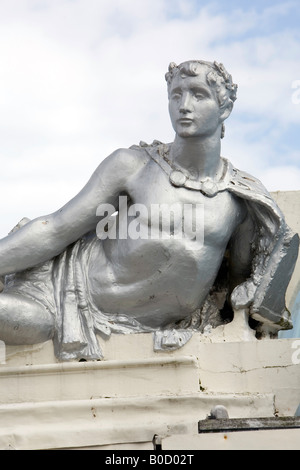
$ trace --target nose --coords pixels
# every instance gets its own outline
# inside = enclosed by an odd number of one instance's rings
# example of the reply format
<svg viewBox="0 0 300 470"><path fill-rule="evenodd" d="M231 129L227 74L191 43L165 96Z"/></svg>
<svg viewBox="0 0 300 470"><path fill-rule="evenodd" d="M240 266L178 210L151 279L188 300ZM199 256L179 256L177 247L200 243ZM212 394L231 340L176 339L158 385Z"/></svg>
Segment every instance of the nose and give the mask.
<svg viewBox="0 0 300 470"><path fill-rule="evenodd" d="M182 96L180 104L180 112L184 113L188 113L192 111L191 107L191 98L189 94L190 93L184 93Z"/></svg>

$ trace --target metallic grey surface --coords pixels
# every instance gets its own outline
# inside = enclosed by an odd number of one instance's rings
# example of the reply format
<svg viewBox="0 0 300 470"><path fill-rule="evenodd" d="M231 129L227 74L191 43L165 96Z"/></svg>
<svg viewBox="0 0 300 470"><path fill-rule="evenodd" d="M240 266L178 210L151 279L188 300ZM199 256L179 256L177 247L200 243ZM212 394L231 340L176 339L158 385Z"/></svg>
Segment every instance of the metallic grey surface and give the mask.
<svg viewBox="0 0 300 470"><path fill-rule="evenodd" d="M299 238L290 232L278 207L258 180L234 168L228 160L220 157L221 139L224 135L224 122L230 114L236 97L236 86L222 65L193 61L179 65L171 64L167 75L170 115L175 134L174 142L166 145L156 142L117 150L100 164L82 191L58 211L31 221L25 219L5 238L0 241L0 275L7 275L4 291L0 296L0 339L9 344L30 344L53 339L57 356L63 360L79 358L96 359L102 357L96 333L108 338L112 333L153 332L155 350L171 350L185 344L196 330L201 331L208 325L215 327L230 320L231 309L249 308L249 314L258 321L256 326L261 332L291 327L284 301L285 293L298 253ZM119 203L126 194L128 198L127 228L131 221L130 206L140 204L149 211L154 204L200 205L204 207L204 239L175 238L126 238L118 231L119 237L99 240L97 229L100 219L97 213L100 204L111 204L117 211L117 228L124 226ZM138 220L142 231L149 233L149 220L141 215Z"/></svg>

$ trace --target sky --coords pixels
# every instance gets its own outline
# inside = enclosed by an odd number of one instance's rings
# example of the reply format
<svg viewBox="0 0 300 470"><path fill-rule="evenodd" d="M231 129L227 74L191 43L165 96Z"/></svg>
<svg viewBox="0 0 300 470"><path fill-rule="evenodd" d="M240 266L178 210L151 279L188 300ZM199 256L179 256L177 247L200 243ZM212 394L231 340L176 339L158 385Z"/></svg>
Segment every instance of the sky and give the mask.
<svg viewBox="0 0 300 470"><path fill-rule="evenodd" d="M222 144L222 155L230 159L235 166L258 177L270 191L300 190L300 161L299 136L300 114L300 0L207 1L193 0L0 0L0 155L1 161L0 184L0 237L5 236L22 217L34 218L57 210L80 191L102 160L116 149L137 144L141 140L150 143L155 139L165 142L173 141L174 133L169 120L166 83L164 77L170 62L179 63L193 58L222 62L238 85L238 97L231 115L226 122L226 132Z"/></svg>

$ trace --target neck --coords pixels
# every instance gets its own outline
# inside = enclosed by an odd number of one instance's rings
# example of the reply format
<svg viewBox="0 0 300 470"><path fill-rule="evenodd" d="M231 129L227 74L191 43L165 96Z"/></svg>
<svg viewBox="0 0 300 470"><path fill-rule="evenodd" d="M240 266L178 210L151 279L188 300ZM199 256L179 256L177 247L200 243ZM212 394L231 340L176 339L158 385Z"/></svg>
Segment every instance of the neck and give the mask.
<svg viewBox="0 0 300 470"><path fill-rule="evenodd" d="M175 165L189 175L193 179L200 179L205 177L216 178L221 168L221 161L220 157L221 145L220 138L215 136L201 137L190 137L186 138L176 135L174 142L171 147L170 152L170 159Z"/></svg>

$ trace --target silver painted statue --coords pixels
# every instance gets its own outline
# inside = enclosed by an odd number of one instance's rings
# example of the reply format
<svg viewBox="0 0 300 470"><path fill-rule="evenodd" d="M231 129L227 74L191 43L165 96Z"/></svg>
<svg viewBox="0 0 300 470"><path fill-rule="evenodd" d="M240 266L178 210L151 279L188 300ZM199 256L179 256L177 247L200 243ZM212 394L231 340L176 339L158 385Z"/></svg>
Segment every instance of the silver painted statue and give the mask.
<svg viewBox="0 0 300 470"><path fill-rule="evenodd" d="M285 306L285 292L293 271L298 252L299 239L286 225L282 213L260 182L255 178L234 168L220 153L225 121L231 113L238 89L222 64L199 61L189 61L178 65L171 63L167 75L170 117L176 134L173 144L164 144L156 141L149 145L142 142L137 146L116 151L101 163L81 192L55 213L31 220L23 219L9 235L0 241L0 275L5 276L4 288L0 296L0 339L9 344L33 344L53 339L57 357L62 360L77 359L98 359L102 357L97 334L108 338L112 333L153 332L155 349L174 349L184 344L195 331L203 331L207 325L215 327L232 319L233 310L248 308L250 325L259 333L291 328L290 316ZM172 207L173 212L165 225L163 216L163 209ZM182 231L183 222L191 222L189 230Z"/></svg>

